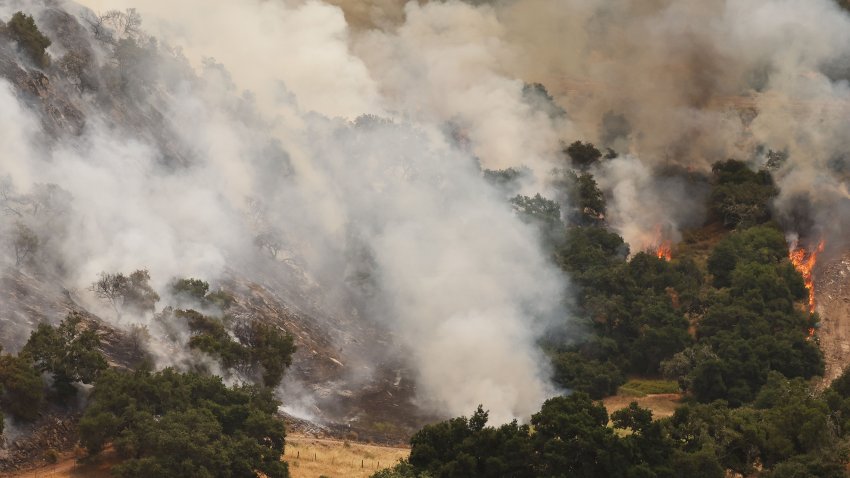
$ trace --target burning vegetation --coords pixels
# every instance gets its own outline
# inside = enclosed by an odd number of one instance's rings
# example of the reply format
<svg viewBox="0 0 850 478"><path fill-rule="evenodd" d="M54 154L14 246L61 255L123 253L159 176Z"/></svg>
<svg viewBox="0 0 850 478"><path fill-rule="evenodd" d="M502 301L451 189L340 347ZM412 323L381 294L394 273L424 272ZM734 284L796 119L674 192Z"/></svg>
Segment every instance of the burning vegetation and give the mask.
<svg viewBox="0 0 850 478"><path fill-rule="evenodd" d="M672 251L673 241L670 239L669 226L664 229L659 223L655 228L653 241L648 248L649 252L653 252L658 259L662 259L669 262L672 258Z"/></svg>
<svg viewBox="0 0 850 478"><path fill-rule="evenodd" d="M672 257L672 245L671 241L667 240L662 240L660 244L656 248L655 252L657 257L666 261L670 261Z"/></svg>
<svg viewBox="0 0 850 478"><path fill-rule="evenodd" d="M825 242L788 245L783 193L807 190L798 178L826 169L813 161L804 124L776 114L808 81L799 74L831 61L824 53L788 52L785 44L845 44L850 22L815 0L810 21L789 33L784 18L804 18L795 2L760 0L722 10L721 2L636 0L635 7L613 9L601 0L569 1L568 13L601 25L584 45L606 62L604 80L636 71L654 83L628 82L587 101L572 94L550 95L542 84L516 88L527 72L484 71L489 58L468 58L478 34L514 16L539 26L521 11L553 17L539 2L410 2L403 26L359 38L341 22L338 38L357 37L356 44L318 44L313 51L344 51L323 82L310 65L283 65L316 85L291 77L292 100L268 102L260 90L257 112L240 80L255 72L243 63L231 80L224 66L205 61L203 71L136 28L141 20L133 10L80 17L45 10L16 15L0 32L0 76L10 81L0 93L11 145L0 173L0 230L15 230L1 251L0 334L21 353L0 355L0 433L4 418L28 423L44 411L86 402L78 421L80 445L91 456L110 446L122 461L112 472L117 476L288 476L278 398L321 418L325 405L345 420L345 432L366 413L401 416L400 421L369 422L367 432L398 436L424 415L449 416L478 407L471 416L428 425L411 437L410 459L372 478L533 476L615 477L846 476L850 425L834 418L850 416L850 371L824 392L811 387L824 373L824 356L813 337L814 269ZM635 403L609 414L598 399L623 394L629 376L683 396L674 417L659 420ZM71 317L57 327L42 323L19 348L32 324L66 305L94 308L84 316L151 358L126 364L100 352L100 336ZM326 4L307 1L302 10L235 8L250 29L272 14L325 18ZM24 279L40 286L42 276L63 293L56 307L31 299L18 308ZM177 279L159 298L168 277L181 277L185 267L243 287L212 294L201 279ZM726 111L706 107L737 91L759 91L760 96ZM337 81L339 65L365 73L348 99ZM107 272L88 289L91 272L129 262L146 268L129 275ZM229 55L240 57L251 37L270 45L288 43L239 31ZM48 35L38 34L34 18L45 25L65 57L46 62ZM740 31L772 56L734 54L749 40ZM283 81L264 69L255 69L272 88L276 100ZM20 465L0 448L0 473ZM831 79L826 71L812 83L819 93ZM40 205L71 201L58 215ZM497 65L508 57L482 49ZM87 128L57 122L76 116ZM295 382L280 382L292 363ZM411 402L408 417L391 409ZM185 212L208 199L202 214ZM832 126L844 146L842 121ZM598 136L598 148L580 135ZM58 116L54 104L70 105Z"/></svg>
<svg viewBox="0 0 850 478"><path fill-rule="evenodd" d="M825 241L821 240L814 250L809 250L802 246L796 241L793 242L789 250L789 258L794 267L803 277L808 294L809 313L814 313L816 307L814 281L813 271L817 263L817 257L824 249L825 245Z"/></svg>

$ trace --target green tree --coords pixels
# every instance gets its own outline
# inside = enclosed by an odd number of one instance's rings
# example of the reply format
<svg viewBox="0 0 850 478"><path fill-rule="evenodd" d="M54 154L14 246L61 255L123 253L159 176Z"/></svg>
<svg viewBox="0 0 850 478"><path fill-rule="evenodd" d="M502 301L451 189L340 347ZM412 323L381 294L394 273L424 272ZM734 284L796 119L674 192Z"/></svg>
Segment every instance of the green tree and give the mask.
<svg viewBox="0 0 850 478"><path fill-rule="evenodd" d="M281 381L285 371L292 363L292 357L296 349L294 342L294 337L290 334L255 320L245 327L237 327L236 334L241 344L248 349L251 363L260 370L256 371L261 375L262 383L268 387L276 387Z"/></svg>
<svg viewBox="0 0 850 478"><path fill-rule="evenodd" d="M560 215L560 208L557 203L543 197L539 193L532 197L519 195L511 199L511 204L518 215L523 221L534 225L539 228L542 236L550 243L557 241L563 232L563 225Z"/></svg>
<svg viewBox="0 0 850 478"><path fill-rule="evenodd" d="M18 43L19 47L39 66L45 67L49 65L49 57L46 52L47 47L51 46L51 40L41 33L36 24L32 16L24 14L20 11L14 14L11 19L6 25L6 30L9 36Z"/></svg>
<svg viewBox="0 0 850 478"><path fill-rule="evenodd" d="M724 162L719 162L713 165L712 171L714 176L713 188L710 201L712 210L725 226L732 227L748 227L766 222L771 219L769 202L778 194L778 190L774 184L770 173L764 170L756 172L750 170L746 163L730 159Z"/></svg>
<svg viewBox="0 0 850 478"><path fill-rule="evenodd" d="M553 357L553 382L569 390L584 392L594 399L599 399L616 394L619 386L625 383L625 377L615 364L587 358L578 352L562 352Z"/></svg>
<svg viewBox="0 0 850 478"><path fill-rule="evenodd" d="M565 242L556 252L556 261L564 270L572 274L574 279L581 283L593 276L601 269L609 269L619 264L623 264L629 253L628 247L620 236L604 228L588 227L575 227L568 229Z"/></svg>
<svg viewBox="0 0 850 478"><path fill-rule="evenodd" d="M26 358L20 356L16 357L8 354L0 355L0 405L4 411L19 419L27 421L35 420L38 416L44 403L44 383L39 373Z"/></svg>
<svg viewBox="0 0 850 478"><path fill-rule="evenodd" d="M555 170L553 174L552 185L559 193L559 202L565 207L567 220L570 224L582 226L589 225L599 225L603 222L606 211L606 203L604 195L598 186L592 174L585 172L581 174L577 174L571 170Z"/></svg>
<svg viewBox="0 0 850 478"><path fill-rule="evenodd" d="M267 477L284 478L289 476L286 464L280 460L284 447L284 423L275 416L278 405L269 390L248 386L228 388L216 377L179 373L171 369L155 373L143 370L131 373L114 370L107 371L95 385L90 398L90 404L80 422L80 441L92 454L97 453L111 441L124 461L113 470L120 477L168 476L173 477L255 477L259 471Z"/></svg>
<svg viewBox="0 0 850 478"><path fill-rule="evenodd" d="M524 166L520 168L510 168L498 170L493 170L485 169L482 171L483 177L489 183L506 193L510 193L516 191L520 186L520 181L531 176L532 171Z"/></svg>
<svg viewBox="0 0 850 478"><path fill-rule="evenodd" d="M202 302L209 290L209 283L199 279L187 278L175 280L171 285L172 292L175 296Z"/></svg>
<svg viewBox="0 0 850 478"><path fill-rule="evenodd" d="M714 277L713 283L715 287L727 287L731 285L732 274L739 263L753 262L761 264L777 264L788 258L788 247L782 232L772 226L761 226L730 234L720 241L712 251L707 263L708 272ZM800 292L798 287L795 292Z"/></svg>
<svg viewBox="0 0 850 478"><path fill-rule="evenodd" d="M178 310L174 313L177 318L185 319L192 334L188 344L190 348L199 350L219 359L225 368L246 368L250 360L250 351L241 344L232 338L222 320L204 315L194 310Z"/></svg>
<svg viewBox="0 0 850 478"><path fill-rule="evenodd" d="M136 270L128 276L128 285L123 296L123 304L125 309L129 309L138 314L147 312L152 313L155 311L155 304L160 298L159 296L149 284L150 278L150 273L146 270Z"/></svg>
<svg viewBox="0 0 850 478"><path fill-rule="evenodd" d="M402 461L391 468L381 470L373 474L370 478L430 478L430 475L424 472L418 472L408 461Z"/></svg>
<svg viewBox="0 0 850 478"><path fill-rule="evenodd" d="M488 413L480 406L470 418L461 417L425 427L411 437L411 452L409 463L418 472L441 478L482 477L493 478L507 476L522 478L536 476L529 465L529 457L532 451L530 447L530 428L526 425L518 425L515 421L497 428L487 427Z"/></svg>
<svg viewBox="0 0 850 478"><path fill-rule="evenodd" d="M671 460L670 468L675 471L675 478L722 478L727 476L715 453L709 449L705 449L694 453L687 453L677 450L673 453Z"/></svg>
<svg viewBox="0 0 850 478"><path fill-rule="evenodd" d="M50 373L53 380L53 387L60 396L73 394L75 390L71 385L76 382L90 384L94 382L102 371L107 368L107 362L99 350L100 340L95 329L84 327L81 316L75 313L71 313L56 327L41 323L31 334L21 353L22 356L32 361L37 370L43 373Z"/></svg>
<svg viewBox="0 0 850 478"><path fill-rule="evenodd" d="M119 319L124 311L129 311L136 314L151 313L155 312L155 304L160 298L149 284L150 276L148 270L137 270L127 276L122 273L101 273L99 280L92 284L91 290L100 298L108 302L111 306Z"/></svg>
<svg viewBox="0 0 850 478"><path fill-rule="evenodd" d="M192 309L174 312L175 317L186 319L192 334L189 343L190 348L199 350L219 359L224 367L238 370L246 374L256 376L261 383L268 387L276 387L282 379L286 369L291 365L293 355L296 349L293 336L272 326L264 324L256 320L246 323L237 324L233 329L232 336L222 319L206 316Z"/></svg>
<svg viewBox="0 0 850 478"><path fill-rule="evenodd" d="M581 169L586 169L598 161L602 157L602 153L590 142L584 143L580 141L575 141L565 148L564 152L571 160L574 166Z"/></svg>
<svg viewBox="0 0 850 478"><path fill-rule="evenodd" d="M575 393L569 396L552 398L546 401L539 412L533 415L531 421L535 431L532 439L535 451L540 457L538 476L561 477L585 477L614 476L618 460L613 456L617 451L617 439L612 429L607 427L608 415L604 407L593 402L587 394Z"/></svg>
<svg viewBox="0 0 850 478"><path fill-rule="evenodd" d="M690 389L699 401L708 402L726 397L728 390L727 386L724 380L724 362L719 359L711 359L698 364L692 373L690 380Z"/></svg>

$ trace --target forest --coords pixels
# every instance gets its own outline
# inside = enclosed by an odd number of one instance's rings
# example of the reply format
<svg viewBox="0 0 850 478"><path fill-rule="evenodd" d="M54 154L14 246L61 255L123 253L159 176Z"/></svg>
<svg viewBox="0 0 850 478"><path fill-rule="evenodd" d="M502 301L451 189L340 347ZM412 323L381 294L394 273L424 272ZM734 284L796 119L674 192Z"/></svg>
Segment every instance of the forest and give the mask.
<svg viewBox="0 0 850 478"><path fill-rule="evenodd" d="M808 308L809 293L801 275L791 263L785 235L771 213L771 200L778 192L769 170L752 171L748 165L735 159L714 164L710 176L671 170L709 188L706 224L686 233L671 258L656 251L632 251L605 223L605 198L588 169L595 162L607 160L593 145L576 142L564 150L570 162L552 175L570 209L562 212L558 202L539 196L517 196L510 200L518 214L541 229L554 262L569 274L578 288L576 308L582 320L580 340L552 337L540 343L552 359L554 380L570 393L546 401L528 424L487 425L486 401L470 415L427 426L412 436L410 461L373 475L377 478L426 477L660 477L723 478L728 470L741 476L786 477L844 477L848 460L850 396L850 373L846 373L824 390L817 390L812 379L824 373L823 357L813 333L820 318ZM627 377L662 378L675 381L684 398L672 417L659 419L636 403L611 413L597 400L616 393ZM515 171L485 171L490 180L503 185L519 174Z"/></svg>
<svg viewBox="0 0 850 478"><path fill-rule="evenodd" d="M450 183L448 170L419 170L387 153L402 190L433 180L440 200L446 183L459 190L456 199L475 212L485 202L467 201L478 192L501 200L490 218L506 214L543 252L541 283L553 269L564 282L556 319L532 344L557 391L528 416L505 423L492 421L486 393L475 399L481 404L466 415L420 425L409 439L410 458L372 478L580 477L655 478L720 478L731 476L775 478L844 477L850 463L850 371L824 385L825 359L817 341L820 318L814 309L811 286L789 255L788 228L775 203L782 192L778 172L788 158L785 152L768 151L765 163L730 158L703 170L673 164L653 168L653 177L681 182L703 203L705 218L675 235L655 223L656 242L643 250L634 250L611 222L611 194L598 179L608 164L627 156L585 140L561 143L556 165L541 182L531 181L532 168L489 169L467 149L463 126L448 123L440 131L465 163L457 171L473 170L473 180ZM82 461L94 462L109 449L121 460L111 471L117 477L289 477L290 469L282 457L286 443L282 388L298 349L296 335L278 324L235 312L236 294L201 277L171 277L165 290L156 288L149 269L105 270L87 279L86 290L103 317L122 332L122 364L106 353L106 327L92 314L74 311L36 325L13 354L0 350L0 434L57 410L75 416ZM69 82L81 97L100 88L117 96L148 99L161 86L151 65L166 48L135 32L142 20L130 9L97 19L123 28L120 35L98 23L88 25L112 55L105 64L103 85L90 76L95 58L50 55L51 40L39 30L33 17L19 11L0 27L0 35L36 68L51 69ZM378 267L392 262L375 249L390 233L362 240L357 225L346 224L345 246L315 250L313 258L331 250L346 259L317 266L346 283L356 319L376 310L394 320L406 313L411 320L394 333L427 330L408 309L379 309L396 300L418 310L429 303L410 291L399 300ZM51 232L71 201L59 186L40 183L24 196L5 183L0 185L4 216L19 218L7 235L14 269L36 271L40 260L66 266ZM283 269L307 282L308 273L282 229L264 223L262 201L252 198L254 229L247 234L269 277ZM377 115L365 115L330 130L341 151L372 165L370 140L383 144L385 133L419 135ZM681 396L671 416L660 417L635 402L623 409L607 409L601 400L618 394L628 381L660 382ZM521 92L554 117L566 115L542 84L526 84ZM272 140L259 156L280 152L282 177L294 177L288 155ZM392 221L409 213L393 211L392 218L371 215L362 230L383 222L392 230ZM533 294L521 294L504 302L519 310L537 310L525 302ZM381 184L373 202L358 205L371 212L387 198ZM426 209L454 215L448 201ZM254 104L247 92L233 111ZM426 281L416 276L405 285L416 290ZM476 247L452 249L455 260ZM440 268L430 278L432 283L449 276ZM520 342L504 360L525 353ZM215 74L220 66L208 58L204 65ZM157 366L164 354L178 365ZM126 104L100 98L120 112ZM150 318L146 325L127 322L138 317ZM190 165L167 164L167 173ZM400 247L393 252L404 257L410 250ZM150 334L158 333L155 352ZM541 191L528 193L529 183Z"/></svg>

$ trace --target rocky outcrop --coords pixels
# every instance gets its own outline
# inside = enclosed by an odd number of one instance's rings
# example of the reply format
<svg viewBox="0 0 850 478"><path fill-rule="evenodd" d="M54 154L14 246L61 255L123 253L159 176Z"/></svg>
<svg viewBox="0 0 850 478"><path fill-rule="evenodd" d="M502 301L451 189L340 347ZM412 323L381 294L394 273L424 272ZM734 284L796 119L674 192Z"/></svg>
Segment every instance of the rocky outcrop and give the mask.
<svg viewBox="0 0 850 478"><path fill-rule="evenodd" d="M61 410L56 410L44 416L34 423L28 424L10 424L15 427L12 434L8 430L0 440L4 446L0 446L0 473L12 472L18 470L30 468L48 463L55 459L61 451L73 449L78 440L77 425L79 413L75 411Z"/></svg>

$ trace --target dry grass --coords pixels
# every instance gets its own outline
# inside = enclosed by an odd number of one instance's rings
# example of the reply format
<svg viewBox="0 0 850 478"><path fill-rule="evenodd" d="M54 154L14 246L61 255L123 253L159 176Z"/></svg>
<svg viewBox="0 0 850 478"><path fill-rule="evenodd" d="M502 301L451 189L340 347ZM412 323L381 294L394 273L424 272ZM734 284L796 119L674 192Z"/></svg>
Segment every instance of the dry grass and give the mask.
<svg viewBox="0 0 850 478"><path fill-rule="evenodd" d="M289 465L291 478L317 478L324 476L331 478L366 478L379 469L391 467L400 460L409 456L409 449L371 445L361 443L330 439L321 439L295 435L287 435L284 459ZM116 462L114 451L106 450L96 463L88 464L77 464L73 455L63 455L57 463L26 472L8 475L15 478L106 478L111 477L109 470Z"/></svg>
<svg viewBox="0 0 850 478"><path fill-rule="evenodd" d="M9 475L10 477L21 478L111 478L110 470L117 462L114 451L107 449L102 454L96 461L88 464L77 463L76 458L73 454L66 454L62 455L56 464L46 465L42 467L31 471L21 472Z"/></svg>
<svg viewBox="0 0 850 478"><path fill-rule="evenodd" d="M681 394L663 394L647 395L643 397L639 397L623 395L618 394L614 396L605 398L602 401L609 413L628 407L631 402L637 402L640 407L650 409L653 413L653 418L660 418L672 416L679 404L681 398Z"/></svg>
<svg viewBox="0 0 850 478"><path fill-rule="evenodd" d="M681 389L676 381L652 379L629 379L626 383L619 387L618 395L638 397L644 397L649 395L670 394L677 394Z"/></svg>
<svg viewBox="0 0 850 478"><path fill-rule="evenodd" d="M391 467L400 460L408 457L409 449L404 448L388 447L329 439L322 439L288 435L286 441L286 446L284 460L289 463L289 468L292 478L317 478L324 476L331 478L366 478L379 469Z"/></svg>

